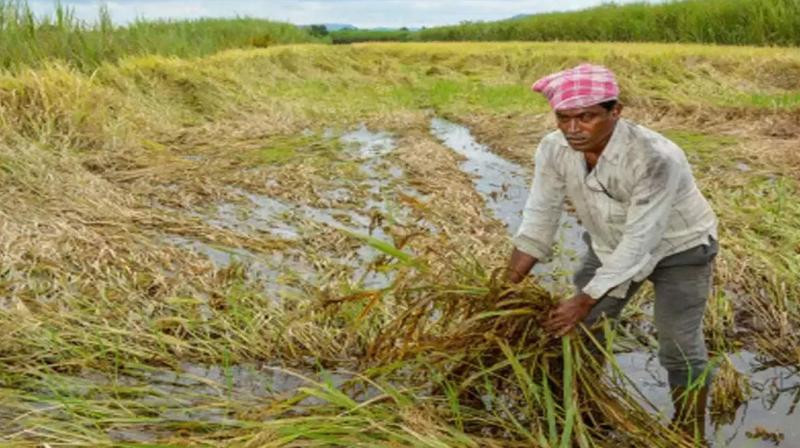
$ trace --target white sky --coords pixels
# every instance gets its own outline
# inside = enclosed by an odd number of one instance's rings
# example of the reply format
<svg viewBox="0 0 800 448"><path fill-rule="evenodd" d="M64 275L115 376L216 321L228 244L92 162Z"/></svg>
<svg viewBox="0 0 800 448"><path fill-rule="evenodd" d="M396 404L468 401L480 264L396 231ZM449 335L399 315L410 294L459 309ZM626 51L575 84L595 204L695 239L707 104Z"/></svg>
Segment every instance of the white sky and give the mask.
<svg viewBox="0 0 800 448"><path fill-rule="evenodd" d="M426 1L410 0L269 0L255 1L235 0L225 1L203 0L192 1L180 0L110 0L106 2L115 23L120 24L129 22L138 17L147 19L174 18L226 17L245 16L291 22L296 24L337 23L351 24L362 28L377 27L414 27L456 24L462 21L488 21L504 19L515 15L580 9L601 4L603 0L430 0ZM78 17L87 21L96 21L99 2L95 0L62 0L61 4L74 10ZM29 4L37 15L51 13L54 7L55 0L29 0ZM629 3L635 0L616 0L615 3Z"/></svg>

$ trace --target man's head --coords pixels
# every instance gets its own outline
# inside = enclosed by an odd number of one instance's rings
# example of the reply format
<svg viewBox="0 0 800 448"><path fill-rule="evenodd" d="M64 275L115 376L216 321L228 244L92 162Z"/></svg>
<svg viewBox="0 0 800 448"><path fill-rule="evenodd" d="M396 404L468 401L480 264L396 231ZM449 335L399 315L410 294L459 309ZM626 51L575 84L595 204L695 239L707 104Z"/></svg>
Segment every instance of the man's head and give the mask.
<svg viewBox="0 0 800 448"><path fill-rule="evenodd" d="M573 149L585 152L599 152L604 148L612 133L622 109L618 101L619 89L613 73L605 67L588 64L583 64L574 68L549 75L537 81L531 88L535 91L541 93L547 98L556 115L558 126Z"/></svg>
<svg viewBox="0 0 800 448"><path fill-rule="evenodd" d="M622 106L615 100L612 100L590 106L556 110L555 114L558 127L564 135L569 145L575 150L583 152L600 152L609 141L621 112Z"/></svg>

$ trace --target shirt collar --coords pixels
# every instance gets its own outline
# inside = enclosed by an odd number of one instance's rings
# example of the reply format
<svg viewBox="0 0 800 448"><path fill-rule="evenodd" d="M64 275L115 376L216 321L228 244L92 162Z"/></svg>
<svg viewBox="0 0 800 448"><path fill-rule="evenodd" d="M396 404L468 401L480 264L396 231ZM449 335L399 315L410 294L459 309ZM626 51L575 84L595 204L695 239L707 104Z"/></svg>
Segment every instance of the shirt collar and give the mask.
<svg viewBox="0 0 800 448"><path fill-rule="evenodd" d="M601 155L601 159L612 164L617 165L619 160L624 154L628 146L630 135L629 122L623 119L619 119L616 124L611 137Z"/></svg>

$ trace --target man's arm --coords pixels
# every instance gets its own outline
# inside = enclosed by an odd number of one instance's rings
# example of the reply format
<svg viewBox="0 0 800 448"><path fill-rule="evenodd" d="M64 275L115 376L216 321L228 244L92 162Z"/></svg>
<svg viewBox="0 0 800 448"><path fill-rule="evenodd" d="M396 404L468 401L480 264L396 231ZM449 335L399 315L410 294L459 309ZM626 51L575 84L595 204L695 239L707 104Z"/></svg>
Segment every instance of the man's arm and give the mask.
<svg viewBox="0 0 800 448"><path fill-rule="evenodd" d="M515 248L514 248L509 261L508 265L506 269L505 279L513 283L518 283L524 279L524 278L538 261L537 258L530 255Z"/></svg>
<svg viewBox="0 0 800 448"><path fill-rule="evenodd" d="M518 230L512 241L515 247L509 260L506 272L506 279L515 283L521 281L538 261L545 258L550 254L554 237L557 230L565 196L565 185L558 168L553 161L553 154L556 148L543 141L539 146L535 155L535 163L534 176L530 192L523 211L523 218Z"/></svg>

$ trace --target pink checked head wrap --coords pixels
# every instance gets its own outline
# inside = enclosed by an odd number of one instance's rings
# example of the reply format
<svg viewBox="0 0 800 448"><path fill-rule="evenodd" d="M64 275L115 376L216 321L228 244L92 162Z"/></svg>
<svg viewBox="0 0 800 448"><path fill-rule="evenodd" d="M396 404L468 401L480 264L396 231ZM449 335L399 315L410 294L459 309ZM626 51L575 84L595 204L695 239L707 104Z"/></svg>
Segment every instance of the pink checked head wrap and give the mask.
<svg viewBox="0 0 800 448"><path fill-rule="evenodd" d="M607 101L618 99L619 89L613 73L603 66L587 64L582 64L576 67L549 75L536 81L531 87L533 91L541 93L546 97L553 110L560 110L587 107Z"/></svg>

